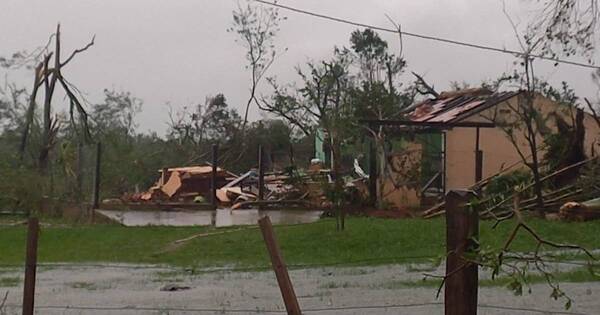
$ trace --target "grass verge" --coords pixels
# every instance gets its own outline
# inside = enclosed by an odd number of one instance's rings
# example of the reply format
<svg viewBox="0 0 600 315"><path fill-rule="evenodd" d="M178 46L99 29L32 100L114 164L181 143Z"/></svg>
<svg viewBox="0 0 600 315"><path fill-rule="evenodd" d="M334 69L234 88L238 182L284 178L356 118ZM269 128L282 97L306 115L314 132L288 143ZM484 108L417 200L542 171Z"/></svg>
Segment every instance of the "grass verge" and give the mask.
<svg viewBox="0 0 600 315"><path fill-rule="evenodd" d="M71 263L132 263L167 264L175 266L212 267L245 267L268 268L269 262L260 231L256 229L243 229L226 233L196 238L174 249L166 250L174 240L185 238L191 235L208 231L215 228L181 227L125 227L113 225L43 226L39 242L39 262L44 263L66 262ZM286 261L290 266L317 265L367 265L422 262L442 257L445 251L445 221L441 218L428 220L416 219L394 220L352 217L347 220L347 229L342 232L335 231L335 220L325 219L313 224L275 227L276 235ZM543 236L555 242L579 244L589 249L600 249L600 221L575 223L553 222L531 218L528 223ZM22 264L24 259L26 231L24 226L0 227L0 264L7 265ZM490 222L481 222L481 245L499 249L510 232L512 225L509 220L492 231ZM529 251L534 249L535 241L527 235L520 234L511 248L518 251Z"/></svg>

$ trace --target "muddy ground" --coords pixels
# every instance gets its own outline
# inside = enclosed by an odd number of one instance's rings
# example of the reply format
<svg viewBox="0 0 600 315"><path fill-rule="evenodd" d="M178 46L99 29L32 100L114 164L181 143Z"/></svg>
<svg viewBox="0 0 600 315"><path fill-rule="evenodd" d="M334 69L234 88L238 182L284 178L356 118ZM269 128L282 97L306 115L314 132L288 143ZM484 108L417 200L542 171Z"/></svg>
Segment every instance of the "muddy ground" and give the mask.
<svg viewBox="0 0 600 315"><path fill-rule="evenodd" d="M274 274L270 271L250 272L196 271L152 266L113 265L109 266L91 265L60 265L49 267L39 267L36 298L37 314L231 314L285 313ZM443 314L443 296L436 300L436 287L411 286L410 282L422 279L424 272L440 273L442 269L424 271L424 265L389 265L373 267L332 267L297 270L292 270L290 274L301 306L306 314ZM565 311L563 302L549 299L550 289L544 284L533 285L531 294L525 292L523 296L515 296L504 287L482 287L479 294L480 314L600 314L600 282L561 284L562 288L575 299L571 310ZM0 269L0 303L5 291L10 291L3 314L21 314L22 274L20 269ZM175 287L190 287L180 291L160 291L168 285Z"/></svg>

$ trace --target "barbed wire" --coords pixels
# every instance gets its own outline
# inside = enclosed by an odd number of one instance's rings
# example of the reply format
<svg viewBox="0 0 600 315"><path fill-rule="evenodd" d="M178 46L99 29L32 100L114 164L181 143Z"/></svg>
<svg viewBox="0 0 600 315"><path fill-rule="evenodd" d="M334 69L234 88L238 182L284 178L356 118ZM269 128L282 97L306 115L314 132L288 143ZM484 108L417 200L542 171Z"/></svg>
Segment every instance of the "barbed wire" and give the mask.
<svg viewBox="0 0 600 315"><path fill-rule="evenodd" d="M217 267L201 266L195 269L193 265L188 266L156 265L116 264L106 263L38 263L36 267L43 268L105 268L141 270L146 269L170 269L174 270L181 269L185 270L194 269L191 273L230 272L240 272L269 270L273 269L271 265L262 265L231 267ZM289 269L317 268L339 266L350 266L363 267L376 266L380 263L383 264L388 263L405 262L419 264L425 264L429 261L440 261L441 255L418 255L414 256L395 256L372 258L316 263L298 263L286 264ZM559 257L555 257L549 256L546 261L549 263L583 266L590 266L590 263L582 260L564 260ZM25 264L0 264L0 268L13 269L23 269ZM597 265L593 262L592 265Z"/></svg>
<svg viewBox="0 0 600 315"><path fill-rule="evenodd" d="M84 310L94 311L166 311L189 312L204 312L221 313L225 314L230 313L267 313L286 314L287 312L283 310L276 310L262 309L259 307L252 309L203 308L189 307L158 307L136 306L89 306L67 305L41 305L34 308L39 310L48 309L71 310L86 311ZM302 313L314 313L338 311L366 310L383 309L413 308L431 306L443 306L444 302L425 302L421 303L390 304L378 305L360 305L302 309ZM564 311L555 311L537 308L517 307L486 304L479 304L478 308L531 312L549 315L553 314L558 315L592 315L587 313ZM5 307L15 309L21 309L22 305L8 304Z"/></svg>

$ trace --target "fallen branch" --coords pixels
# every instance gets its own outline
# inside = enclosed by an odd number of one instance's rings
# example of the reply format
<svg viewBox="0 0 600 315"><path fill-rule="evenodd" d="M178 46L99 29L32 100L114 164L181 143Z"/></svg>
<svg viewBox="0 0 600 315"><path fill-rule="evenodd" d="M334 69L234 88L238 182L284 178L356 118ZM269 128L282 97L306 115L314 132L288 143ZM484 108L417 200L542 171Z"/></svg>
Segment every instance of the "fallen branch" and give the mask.
<svg viewBox="0 0 600 315"><path fill-rule="evenodd" d="M557 197L552 198L545 200L544 201L545 208L546 207L550 206L562 200L578 195L583 192L582 188L574 191L566 193ZM535 203L530 203L522 207L525 209L529 210L536 207Z"/></svg>
<svg viewBox="0 0 600 315"><path fill-rule="evenodd" d="M512 169L516 166L522 164L522 161L517 161L509 166L494 174L475 183L467 188L467 189L471 190L480 189L486 185L493 179L503 174ZM443 201L423 212L423 218L433 217L437 216L435 212L439 212L445 205L445 201Z"/></svg>
<svg viewBox="0 0 600 315"><path fill-rule="evenodd" d="M563 168L541 178L540 183L544 182L554 177L572 169L580 166L595 160L598 158L597 156L583 161L581 161L573 164ZM498 203L493 206L480 214L482 216L493 214L491 213L510 200L514 199L517 193L513 193L512 195L502 200ZM536 183L530 183L524 187L521 191L525 191L533 187Z"/></svg>
<svg viewBox="0 0 600 315"><path fill-rule="evenodd" d="M200 237L212 236L216 235L220 235L245 230L250 230L259 228L255 226L254 226L252 227L242 228L211 233L209 232L195 234L183 239L176 240L172 243L177 244L178 244L186 242Z"/></svg>

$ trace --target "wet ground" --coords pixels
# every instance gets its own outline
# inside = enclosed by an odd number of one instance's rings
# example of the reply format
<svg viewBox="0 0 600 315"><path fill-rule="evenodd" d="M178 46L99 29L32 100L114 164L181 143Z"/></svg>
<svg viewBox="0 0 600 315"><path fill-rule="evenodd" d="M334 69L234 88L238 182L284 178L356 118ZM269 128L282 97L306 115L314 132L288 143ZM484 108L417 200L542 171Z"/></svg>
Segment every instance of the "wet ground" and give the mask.
<svg viewBox="0 0 600 315"><path fill-rule="evenodd" d="M126 226L146 226L150 225L157 226L206 226L213 225L218 227L222 227L242 225L253 225L257 224L258 219L266 215L270 217L273 224L291 224L310 223L318 221L323 211L313 210L264 210L246 209L242 210L220 209L215 210L187 211L142 211L130 210L126 211L118 210L97 210L98 213Z"/></svg>
<svg viewBox="0 0 600 315"><path fill-rule="evenodd" d="M248 272L215 270L187 270L153 266L127 265L56 265L52 267L39 267L36 298L37 314L242 314L285 313L283 304L273 271ZM422 279L424 272L440 273L442 269L424 271L424 265L390 265L373 267L334 267L294 270L289 272L304 314L443 314L443 291L440 298L436 298L437 286L415 286L413 282ZM549 297L551 290L544 284L533 284L531 293L525 292L523 296L514 296L512 292L502 287L481 287L479 293L479 314L600 314L600 282L585 283L567 283L560 286L575 300L571 310L565 312L564 301L554 301ZM9 291L4 314L20 314L22 271L13 269L0 269L0 303L5 291ZM160 289L182 289L178 291L164 291Z"/></svg>

